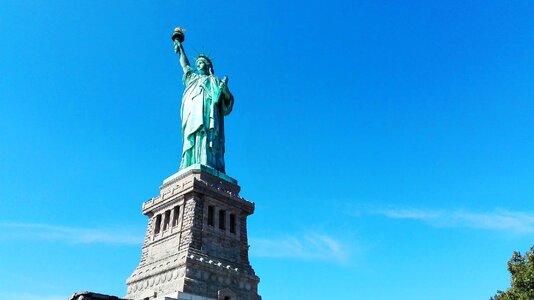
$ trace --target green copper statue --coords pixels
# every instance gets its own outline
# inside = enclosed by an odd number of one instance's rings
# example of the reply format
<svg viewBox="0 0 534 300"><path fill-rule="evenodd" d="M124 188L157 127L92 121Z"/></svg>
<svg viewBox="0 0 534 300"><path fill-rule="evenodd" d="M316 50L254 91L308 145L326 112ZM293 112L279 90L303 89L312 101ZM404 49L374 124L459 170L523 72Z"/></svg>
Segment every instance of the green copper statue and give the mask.
<svg viewBox="0 0 534 300"><path fill-rule="evenodd" d="M180 170L195 164L201 164L209 166L221 172L225 173L224 153L225 149L224 144L224 116L228 115L232 110L234 99L227 86L228 80L226 76L221 79L215 77L211 60L205 55L199 55L195 62L196 72L192 69L183 48L182 43L184 39L183 29L177 27L172 36L175 46L175 52L180 56L179 60L184 73L183 78L184 89L180 113L183 144Z"/></svg>

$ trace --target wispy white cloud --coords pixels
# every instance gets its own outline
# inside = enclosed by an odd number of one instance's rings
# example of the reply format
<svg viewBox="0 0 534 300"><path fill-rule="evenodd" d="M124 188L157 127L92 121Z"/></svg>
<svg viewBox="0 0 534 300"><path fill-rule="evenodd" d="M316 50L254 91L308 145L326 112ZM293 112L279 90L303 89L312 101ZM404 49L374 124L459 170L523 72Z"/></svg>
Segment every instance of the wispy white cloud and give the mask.
<svg viewBox="0 0 534 300"><path fill-rule="evenodd" d="M0 224L0 240L23 239L61 241L70 243L87 244L96 244L94 243L121 245L140 245L143 240L142 236L124 230L108 229L110 230L81 228L64 226L57 226L45 224L31 223L13 223L5 222Z"/></svg>
<svg viewBox="0 0 534 300"><path fill-rule="evenodd" d="M369 212L370 214L381 215L388 218L397 219L408 219L420 221L436 227L461 227L491 230L507 231L520 234L534 233L534 213L530 212L512 211L500 209L489 212L477 212L462 210L437 210L406 208L391 209L373 210Z"/></svg>
<svg viewBox="0 0 534 300"><path fill-rule="evenodd" d="M251 239L251 250L251 256L262 257L290 258L308 260L318 260L342 262L348 258L349 254L348 248L342 242L330 236L322 234L304 234L301 236L286 236L279 238L272 239L260 238L255 238Z"/></svg>

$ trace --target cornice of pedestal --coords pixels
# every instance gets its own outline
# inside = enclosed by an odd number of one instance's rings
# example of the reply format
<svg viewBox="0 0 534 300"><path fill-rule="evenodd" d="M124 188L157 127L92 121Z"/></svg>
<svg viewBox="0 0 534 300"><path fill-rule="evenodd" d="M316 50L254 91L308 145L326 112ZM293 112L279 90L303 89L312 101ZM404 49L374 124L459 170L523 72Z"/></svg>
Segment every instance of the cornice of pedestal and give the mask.
<svg viewBox="0 0 534 300"><path fill-rule="evenodd" d="M196 193L203 194L215 199L224 199L227 203L239 208L251 215L254 211L254 203L247 200L239 196L240 187L236 184L224 180L217 176L205 171L201 168L193 168L183 170L165 180L163 185L160 188L160 195L144 202L142 208L143 214L148 215L152 211L184 199L185 195L192 193Z"/></svg>
<svg viewBox="0 0 534 300"><path fill-rule="evenodd" d="M174 174L170 176L164 180L161 188L163 188L167 185L171 184L175 181L185 177L192 173L204 173L209 174L230 184L234 186L239 190L239 188L237 180L227 175L223 172L217 170L212 167L205 165L199 164L195 164L181 170Z"/></svg>

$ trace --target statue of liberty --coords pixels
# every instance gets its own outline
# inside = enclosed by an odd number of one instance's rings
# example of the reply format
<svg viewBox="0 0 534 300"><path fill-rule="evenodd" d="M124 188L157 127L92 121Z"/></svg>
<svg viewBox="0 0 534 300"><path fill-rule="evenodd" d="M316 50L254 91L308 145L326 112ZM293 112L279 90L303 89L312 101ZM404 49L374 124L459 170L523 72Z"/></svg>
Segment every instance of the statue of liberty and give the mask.
<svg viewBox="0 0 534 300"><path fill-rule="evenodd" d="M183 143L180 170L195 164L206 165L225 173L224 153L225 149L224 144L224 116L228 115L232 110L234 99L227 86L228 80L226 76L220 79L215 76L212 62L208 57L202 54L198 56L195 62L196 71L191 67L182 45L184 38L183 29L177 27L172 35L175 45L175 52L179 55L179 59L183 72L183 83L185 87L183 94L180 113L181 119L181 128Z"/></svg>

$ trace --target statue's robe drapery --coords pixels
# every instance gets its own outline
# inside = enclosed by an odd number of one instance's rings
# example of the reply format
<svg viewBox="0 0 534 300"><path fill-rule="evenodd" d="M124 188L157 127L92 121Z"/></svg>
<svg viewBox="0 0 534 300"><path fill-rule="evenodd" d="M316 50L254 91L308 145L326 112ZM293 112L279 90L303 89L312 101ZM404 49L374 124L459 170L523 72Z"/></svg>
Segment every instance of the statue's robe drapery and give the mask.
<svg viewBox="0 0 534 300"><path fill-rule="evenodd" d="M221 87L221 80L212 75L203 75L195 73L192 68L188 66L184 71L183 82L185 89L182 98L182 102L180 114L182 122L182 129L183 145L180 169L183 169L191 165L199 163L212 167L222 172L225 172L224 158L224 116L229 114L232 110L234 99L230 92L224 93Z"/></svg>

